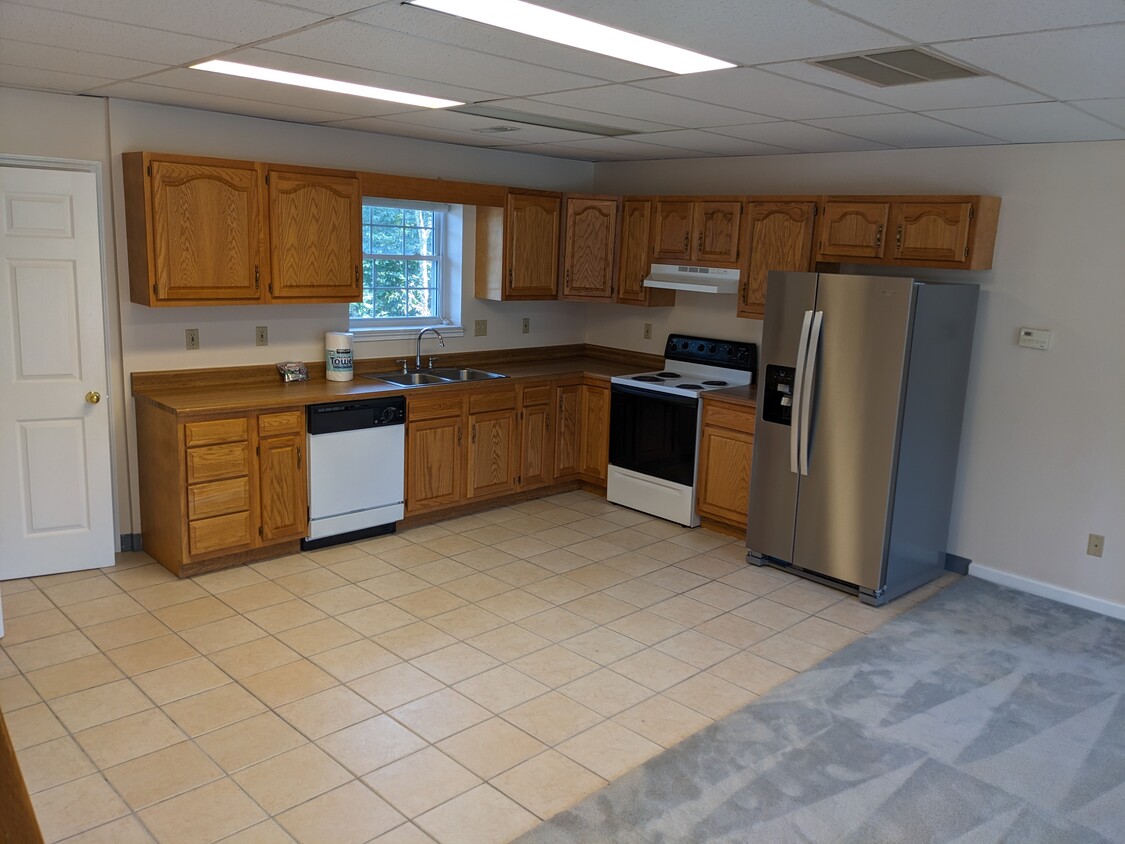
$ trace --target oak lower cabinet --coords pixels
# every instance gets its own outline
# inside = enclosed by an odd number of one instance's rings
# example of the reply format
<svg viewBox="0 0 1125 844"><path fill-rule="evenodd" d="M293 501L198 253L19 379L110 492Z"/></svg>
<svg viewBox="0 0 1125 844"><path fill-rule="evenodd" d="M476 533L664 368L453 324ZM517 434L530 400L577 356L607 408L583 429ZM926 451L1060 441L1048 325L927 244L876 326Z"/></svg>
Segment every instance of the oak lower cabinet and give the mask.
<svg viewBox="0 0 1125 844"><path fill-rule="evenodd" d="M467 427L469 432L469 446L467 453L465 498L469 500L499 495L513 491L516 485L519 442L517 435L517 392L515 387L497 392L486 392L468 397Z"/></svg>
<svg viewBox="0 0 1125 844"><path fill-rule="evenodd" d="M466 398L459 394L444 393L430 396L411 395L407 397L406 467L406 494L405 511L408 516L457 505L463 500L463 435Z"/></svg>
<svg viewBox="0 0 1125 844"><path fill-rule="evenodd" d="M605 486L608 472L609 417L610 411L610 388L608 383L587 380L582 386L581 407L581 441L579 471L583 479L600 486Z"/></svg>
<svg viewBox="0 0 1125 844"><path fill-rule="evenodd" d="M704 397L703 403L697 486L697 510L703 516L744 532L746 527L756 411L754 406Z"/></svg>
<svg viewBox="0 0 1125 844"><path fill-rule="evenodd" d="M612 301L614 295L617 255L619 199L612 197L586 196L568 196L565 202L563 268L562 288L560 298L584 301Z"/></svg>
<svg viewBox="0 0 1125 844"><path fill-rule="evenodd" d="M186 576L282 553L290 543L294 549L307 530L307 477L304 459L305 411L298 408L219 416L181 417L145 400L137 400L137 428L143 550L175 574Z"/></svg>
<svg viewBox="0 0 1125 844"><path fill-rule="evenodd" d="M561 195L543 192L508 191L504 208L485 206L477 207L475 297L499 301L556 299L558 294L559 246L561 215Z"/></svg>
<svg viewBox="0 0 1125 844"><path fill-rule="evenodd" d="M620 243L615 301L619 303L652 307L666 307L675 305L675 291L655 288L646 288L643 283L650 271L652 250L651 237L652 202L647 199L627 199L622 202Z"/></svg>
<svg viewBox="0 0 1125 844"><path fill-rule="evenodd" d="M568 480L576 477L580 471L582 438L582 418L581 413L583 388L581 379L570 382L559 382L554 385L554 405L556 409L556 419L554 443L554 480Z"/></svg>
<svg viewBox="0 0 1125 844"><path fill-rule="evenodd" d="M816 200L796 201L759 201L751 199L747 215L744 254L745 264L740 282L737 312L738 317L764 318L768 273L773 270L804 271L811 269L812 249L817 208Z"/></svg>
<svg viewBox="0 0 1125 844"><path fill-rule="evenodd" d="M519 404L520 442L519 471L517 478L517 487L523 491L547 486L551 483L553 474L554 440L552 415L552 389L549 383L521 386Z"/></svg>

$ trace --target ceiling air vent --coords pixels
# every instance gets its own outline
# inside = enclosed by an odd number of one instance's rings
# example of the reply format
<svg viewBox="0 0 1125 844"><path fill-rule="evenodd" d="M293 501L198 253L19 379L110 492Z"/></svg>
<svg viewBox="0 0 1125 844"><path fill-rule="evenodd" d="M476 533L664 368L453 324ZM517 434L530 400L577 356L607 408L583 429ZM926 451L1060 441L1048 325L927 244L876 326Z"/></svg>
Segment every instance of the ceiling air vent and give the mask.
<svg viewBox="0 0 1125 844"><path fill-rule="evenodd" d="M869 53L826 59L814 60L809 63L844 74L881 87L897 86L929 81L978 77L981 73L917 49L916 48Z"/></svg>

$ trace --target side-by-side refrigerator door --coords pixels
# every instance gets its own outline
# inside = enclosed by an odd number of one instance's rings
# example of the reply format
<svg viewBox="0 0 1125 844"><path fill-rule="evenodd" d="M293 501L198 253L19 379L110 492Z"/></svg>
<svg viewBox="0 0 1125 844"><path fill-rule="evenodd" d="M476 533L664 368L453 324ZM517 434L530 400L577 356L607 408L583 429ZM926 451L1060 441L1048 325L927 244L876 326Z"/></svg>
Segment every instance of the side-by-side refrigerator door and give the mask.
<svg viewBox="0 0 1125 844"><path fill-rule="evenodd" d="M766 309L761 348L755 434L747 523L747 547L752 553L788 562L792 560L795 517L799 476L795 470L795 437L799 429L799 421L794 411L797 398L794 391L799 385L798 366L803 363L802 342L806 348L817 287L817 274L775 272L769 273Z"/></svg>

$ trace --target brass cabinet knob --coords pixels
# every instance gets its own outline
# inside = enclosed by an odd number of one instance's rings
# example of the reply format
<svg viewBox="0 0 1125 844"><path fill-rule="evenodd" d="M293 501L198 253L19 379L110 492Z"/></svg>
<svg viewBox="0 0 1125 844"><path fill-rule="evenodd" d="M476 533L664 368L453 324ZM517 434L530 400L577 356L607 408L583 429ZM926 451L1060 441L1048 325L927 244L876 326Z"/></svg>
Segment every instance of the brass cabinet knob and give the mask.
<svg viewBox="0 0 1125 844"><path fill-rule="evenodd" d="M86 393L85 398L86 401L91 404L98 404L101 400L101 394L96 391L90 391Z"/></svg>

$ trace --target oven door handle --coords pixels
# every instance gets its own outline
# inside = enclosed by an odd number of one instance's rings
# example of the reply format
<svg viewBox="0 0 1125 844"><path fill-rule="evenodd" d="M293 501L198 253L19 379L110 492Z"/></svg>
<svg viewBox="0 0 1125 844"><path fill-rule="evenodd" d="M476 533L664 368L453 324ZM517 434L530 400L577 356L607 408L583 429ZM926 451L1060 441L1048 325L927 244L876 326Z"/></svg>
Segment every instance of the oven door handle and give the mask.
<svg viewBox="0 0 1125 844"><path fill-rule="evenodd" d="M698 403L698 398L694 396L679 396L660 391L618 384L614 383L611 387L611 395L615 394L633 396L652 400L656 400L670 404L688 407L695 407Z"/></svg>
<svg viewBox="0 0 1125 844"><path fill-rule="evenodd" d="M790 450L791 472L795 474L802 474L800 460L800 449L801 419L803 410L801 401L807 360L809 336L812 324L813 314L812 310L805 310L797 353L794 384L792 396L792 409L790 423Z"/></svg>

